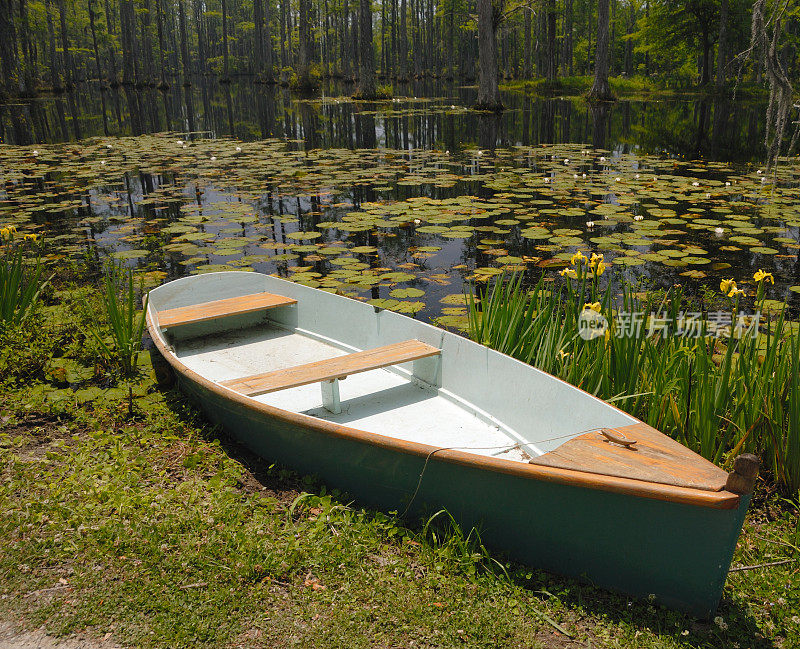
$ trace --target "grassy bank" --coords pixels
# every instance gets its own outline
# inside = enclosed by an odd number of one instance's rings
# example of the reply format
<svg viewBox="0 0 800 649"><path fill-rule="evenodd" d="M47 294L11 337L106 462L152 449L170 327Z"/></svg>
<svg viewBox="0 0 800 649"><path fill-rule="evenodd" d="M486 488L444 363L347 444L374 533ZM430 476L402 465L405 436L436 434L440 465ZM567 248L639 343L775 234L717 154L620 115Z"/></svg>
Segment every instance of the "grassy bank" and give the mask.
<svg viewBox="0 0 800 649"><path fill-rule="evenodd" d="M703 86L690 81L677 79L669 80L641 76L627 77L610 77L609 82L613 92L618 98L639 98L643 99L662 98L679 98L713 96L716 92L713 85ZM593 82L593 76L562 77L549 81L543 78L507 81L500 86L502 90L544 96L563 95L570 96L585 95L590 89ZM768 94L763 86L750 83L742 83L736 90L736 97L741 98L766 98ZM727 90L732 93L734 89L732 87Z"/></svg>

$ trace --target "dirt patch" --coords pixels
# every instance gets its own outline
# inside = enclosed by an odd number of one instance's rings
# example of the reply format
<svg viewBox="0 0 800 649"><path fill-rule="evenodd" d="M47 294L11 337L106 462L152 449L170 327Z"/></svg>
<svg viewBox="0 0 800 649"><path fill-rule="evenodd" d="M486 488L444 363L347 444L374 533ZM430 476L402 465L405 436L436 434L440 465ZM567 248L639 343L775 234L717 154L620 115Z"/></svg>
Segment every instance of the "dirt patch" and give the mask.
<svg viewBox="0 0 800 649"><path fill-rule="evenodd" d="M0 621L0 649L121 649L120 646L111 641L108 637L96 638L80 635L63 638L57 638L48 635L40 629L32 630L22 629L20 625L11 621Z"/></svg>
<svg viewBox="0 0 800 649"><path fill-rule="evenodd" d="M43 456L54 441L71 438L77 431L68 422L61 418L45 414L32 414L14 423L9 423L12 419L5 417L0 419L0 430L12 439L20 437L26 440L22 445L14 449L14 453L24 459L32 459Z"/></svg>

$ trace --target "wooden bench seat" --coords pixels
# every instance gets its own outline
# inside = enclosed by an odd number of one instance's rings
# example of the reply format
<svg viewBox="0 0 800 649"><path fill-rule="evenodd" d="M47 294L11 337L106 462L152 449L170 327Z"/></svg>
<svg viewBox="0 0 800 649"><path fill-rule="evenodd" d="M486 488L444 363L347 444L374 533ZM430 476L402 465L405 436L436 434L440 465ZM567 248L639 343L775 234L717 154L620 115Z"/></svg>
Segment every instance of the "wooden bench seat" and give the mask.
<svg viewBox="0 0 800 649"><path fill-rule="evenodd" d="M250 397L318 382L322 383L323 395L323 405L329 410L337 414L340 412L338 390L338 380L353 374L441 355L440 349L415 340L408 340L394 344L288 368L221 382L223 386Z"/></svg>
<svg viewBox="0 0 800 649"><path fill-rule="evenodd" d="M235 315L246 314L278 307L296 304L297 300L290 298L265 292L237 297L229 298L178 308L170 309L158 312L159 327L163 330L183 325L208 321Z"/></svg>

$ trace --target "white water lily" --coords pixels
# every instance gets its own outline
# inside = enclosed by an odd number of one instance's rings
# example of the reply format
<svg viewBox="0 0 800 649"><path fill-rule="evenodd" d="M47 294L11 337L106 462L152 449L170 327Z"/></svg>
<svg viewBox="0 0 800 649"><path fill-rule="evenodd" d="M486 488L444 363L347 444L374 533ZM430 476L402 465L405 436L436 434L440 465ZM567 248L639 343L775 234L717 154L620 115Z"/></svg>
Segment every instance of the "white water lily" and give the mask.
<svg viewBox="0 0 800 649"><path fill-rule="evenodd" d="M573 175L574 179L576 179L579 177L577 176L579 175L575 174Z"/></svg>
<svg viewBox="0 0 800 649"><path fill-rule="evenodd" d="M582 176L582 178L586 178L586 173L583 173Z"/></svg>
<svg viewBox="0 0 800 649"><path fill-rule="evenodd" d="M586 224L587 228L591 229L594 228L595 224L595 222L593 221L587 221Z"/></svg>
<svg viewBox="0 0 800 649"><path fill-rule="evenodd" d="M565 158L563 162L565 163L563 164L569 164L570 160L567 158Z"/></svg>
<svg viewBox="0 0 800 649"><path fill-rule="evenodd" d="M644 219L644 216L642 215L635 215L634 218L635 221L640 221Z"/></svg>
<svg viewBox="0 0 800 649"><path fill-rule="evenodd" d="M101 160L100 163L100 164L104 166L106 163L106 161L105 160Z"/></svg>
<svg viewBox="0 0 800 649"><path fill-rule="evenodd" d="M761 174L763 173L762 170L758 169L756 173L760 175Z"/></svg>
<svg viewBox="0 0 800 649"><path fill-rule="evenodd" d="M185 142L181 140L177 140L176 143L177 145L182 146L184 143Z"/></svg>
<svg viewBox="0 0 800 649"><path fill-rule="evenodd" d="M419 225L421 222L421 220L419 219L414 219L413 222L415 225Z"/></svg>
<svg viewBox="0 0 800 649"><path fill-rule="evenodd" d="M717 236L721 236L724 232L724 229L721 227L716 227L714 230L714 231Z"/></svg>
<svg viewBox="0 0 800 649"><path fill-rule="evenodd" d="M607 159L603 156L602 156L598 159L602 162L605 162L606 160Z"/></svg>
<svg viewBox="0 0 800 649"><path fill-rule="evenodd" d="M215 161L217 160L216 156L211 156L210 159L211 161Z"/></svg>
<svg viewBox="0 0 800 649"><path fill-rule="evenodd" d="M550 178L549 177L545 177L544 180L545 183L549 183L550 182Z"/></svg>
<svg viewBox="0 0 800 649"><path fill-rule="evenodd" d="M114 147L110 144L106 144L106 148L108 149L112 149Z"/></svg>
<svg viewBox="0 0 800 649"><path fill-rule="evenodd" d="M34 150L32 153L33 156L38 156L39 154L38 150Z"/></svg>
<svg viewBox="0 0 800 649"><path fill-rule="evenodd" d="M616 177L615 180L615 182L621 182L621 178L620 177Z"/></svg>
<svg viewBox="0 0 800 649"><path fill-rule="evenodd" d="M635 177L637 179L641 178L640 177L640 174L636 174Z"/></svg>
<svg viewBox="0 0 800 649"><path fill-rule="evenodd" d="M236 152L241 152L242 150L243 149L239 146L238 146L235 148Z"/></svg>
<svg viewBox="0 0 800 649"><path fill-rule="evenodd" d="M729 186L732 184L728 181L726 181L725 184L725 186Z"/></svg>
<svg viewBox="0 0 800 649"><path fill-rule="evenodd" d="M692 183L693 184L691 185L696 187L700 185L700 183L696 181Z"/></svg>

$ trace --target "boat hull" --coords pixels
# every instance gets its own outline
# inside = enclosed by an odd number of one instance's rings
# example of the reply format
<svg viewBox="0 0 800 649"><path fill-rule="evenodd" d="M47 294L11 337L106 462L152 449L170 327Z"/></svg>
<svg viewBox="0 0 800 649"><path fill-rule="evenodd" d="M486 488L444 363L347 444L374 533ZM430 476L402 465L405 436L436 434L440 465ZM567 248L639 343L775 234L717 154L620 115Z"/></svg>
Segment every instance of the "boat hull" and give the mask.
<svg viewBox="0 0 800 649"><path fill-rule="evenodd" d="M484 545L500 550L518 562L580 579L639 598L654 597L659 603L705 618L712 616L717 606L750 498L742 495L736 507L728 509L712 508L542 480L453 461L446 453L420 454L417 450L377 444L362 438L334 435L323 427L266 411L244 400L232 399L209 383L184 370L162 349L169 362L176 366L180 388L205 412L206 416L259 456L317 476L326 484L343 490L365 505L389 511L407 511L409 516L426 515L445 508L464 529L478 528Z"/></svg>

